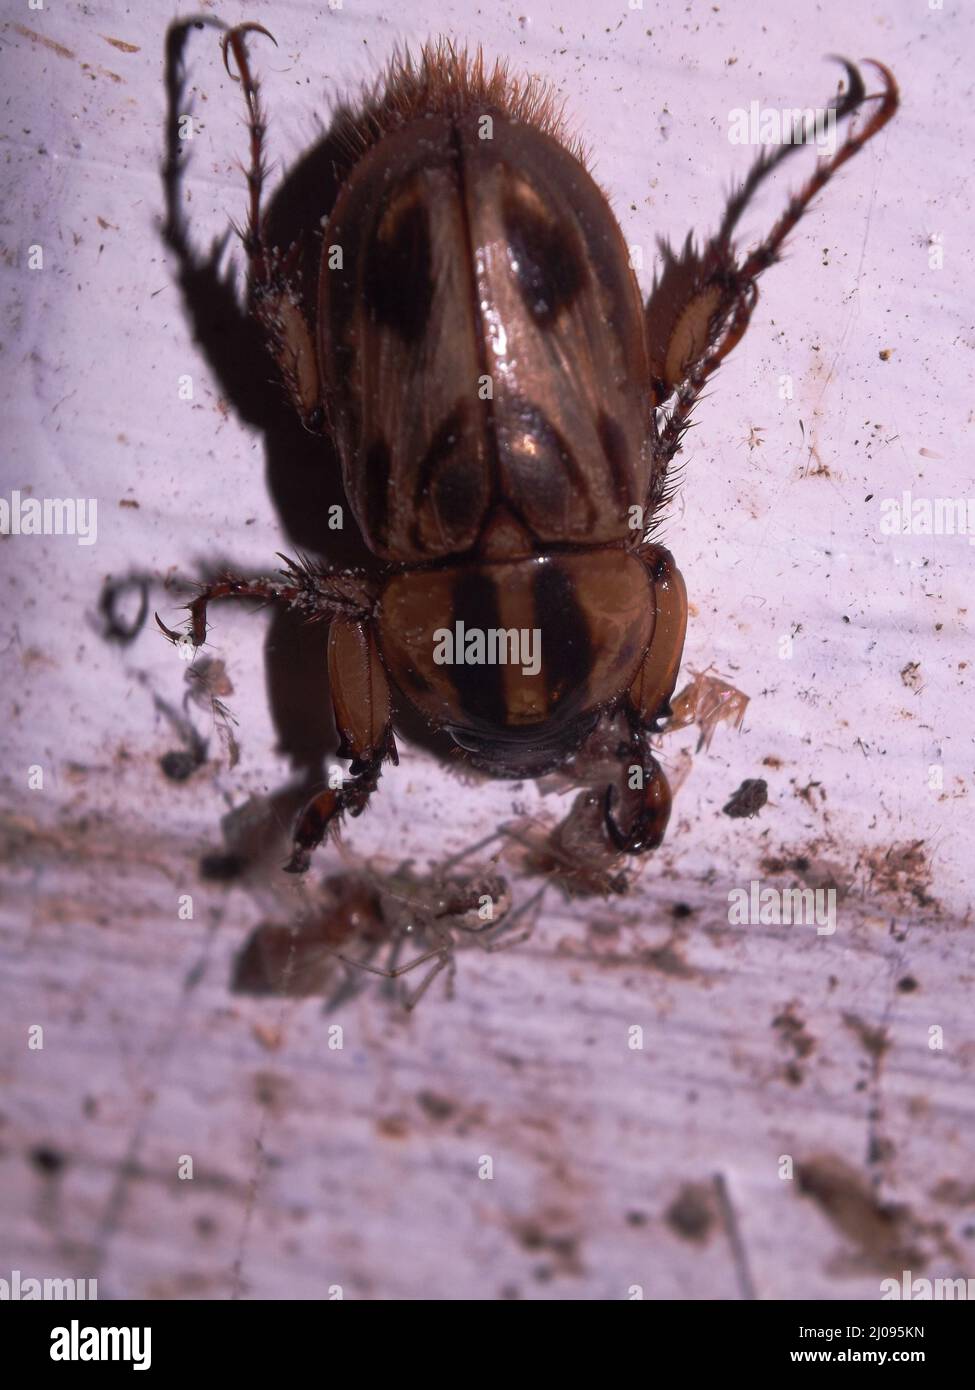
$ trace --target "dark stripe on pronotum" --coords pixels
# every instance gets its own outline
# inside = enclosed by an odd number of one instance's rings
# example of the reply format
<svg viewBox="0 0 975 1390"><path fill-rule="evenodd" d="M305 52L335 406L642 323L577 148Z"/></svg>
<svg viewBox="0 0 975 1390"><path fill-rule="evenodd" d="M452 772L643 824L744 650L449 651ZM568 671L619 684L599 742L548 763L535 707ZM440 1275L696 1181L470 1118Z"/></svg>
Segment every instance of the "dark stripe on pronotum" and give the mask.
<svg viewBox="0 0 975 1390"><path fill-rule="evenodd" d="M461 709L476 723L485 723L495 728L503 728L507 723L507 708L504 689L504 667L497 665L460 663L463 652L455 652L455 664L442 668L452 679ZM467 629L479 629L484 633L502 626L495 582L490 577L473 568L459 572L453 591L453 622L462 621Z"/></svg>
<svg viewBox="0 0 975 1390"><path fill-rule="evenodd" d="M592 667L592 645L586 616L576 597L573 581L554 560L538 566L533 585L535 614L535 623L541 633L542 667L550 713L554 713L567 692L573 692L578 703L582 706Z"/></svg>

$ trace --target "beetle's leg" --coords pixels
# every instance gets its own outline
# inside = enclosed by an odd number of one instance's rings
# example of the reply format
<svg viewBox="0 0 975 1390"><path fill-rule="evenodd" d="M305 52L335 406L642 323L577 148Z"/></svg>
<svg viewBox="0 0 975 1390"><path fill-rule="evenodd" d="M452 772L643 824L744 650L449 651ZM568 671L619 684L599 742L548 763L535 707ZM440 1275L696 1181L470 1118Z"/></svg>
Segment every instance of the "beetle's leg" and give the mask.
<svg viewBox="0 0 975 1390"><path fill-rule="evenodd" d="M188 606L190 616L187 633L181 634L165 626L156 613L156 621L163 633L174 643L189 640L195 648L203 645L207 632L207 610L210 602L227 598L260 600L264 603L277 602L302 612L311 620L353 619L366 617L371 610L373 599L367 584L353 573L334 574L307 561L293 561L281 556L287 564L278 577L246 578L225 574L213 583L202 587Z"/></svg>
<svg viewBox="0 0 975 1390"><path fill-rule="evenodd" d="M244 38L248 32L259 32L277 43L267 29L253 21L229 30L220 43L228 74L241 84L245 100L250 138L250 161L246 173L249 193L247 223L243 230L238 229L249 261L251 307L267 338L268 343L294 407L308 430L320 432L325 420L314 334L304 311L299 272L301 245L297 243L282 257L267 244L261 198L267 168L263 149L267 125L258 81L251 71ZM229 54L233 53L238 74L231 73Z"/></svg>
<svg viewBox="0 0 975 1390"><path fill-rule="evenodd" d="M899 96L894 76L881 63L871 62L883 80L882 92L868 96L858 69L842 59L847 77L847 91L828 105L838 122L850 117L870 100L879 104L862 127L853 127L832 157L822 159L803 187L790 198L786 208L763 241L741 260L735 250L731 235L754 194L779 164L803 143L810 129L808 121L791 141L764 150L730 200L717 235L698 252L688 240L679 256L664 246L665 267L648 300L646 316L651 365L651 389L655 406L676 397L660 428L656 461L647 501L647 515L651 515L666 497L665 471L678 448L705 383L745 333L758 297L757 278L779 259L784 240L803 215L813 198L841 167L890 121L898 106Z"/></svg>
<svg viewBox="0 0 975 1390"><path fill-rule="evenodd" d="M647 568L654 589L655 621L652 637L639 670L627 693L627 712L633 732L630 742L621 748L622 779L626 790L622 801L629 804L627 829L622 828L616 816L617 790L612 784L607 790L604 804L605 826L614 845L623 852L640 853L657 847L662 842L671 810L671 794L667 780L649 747L649 736L671 712L670 702L680 667L687 622L687 601L684 581L670 553L661 546L645 543L637 552Z"/></svg>
<svg viewBox="0 0 975 1390"><path fill-rule="evenodd" d="M684 581L669 551L659 545L644 543L636 552L646 566L653 585L655 605L655 622L651 640L640 668L628 692L628 703L631 713L640 728L657 732L661 721L671 716L670 700L675 687L681 662L687 623L687 596Z"/></svg>
<svg viewBox="0 0 975 1390"><path fill-rule="evenodd" d="M295 828L293 854L286 871L300 874L308 869L311 851L319 845L330 830L336 829L343 815L360 816L378 784L384 760L398 761L392 732L390 689L371 625L361 617L334 620L329 632L328 667L336 725L341 738L339 756L352 758L348 778L341 786L324 788L311 799L300 814Z"/></svg>
<svg viewBox="0 0 975 1390"><path fill-rule="evenodd" d="M666 776L650 750L647 731L636 729L629 745L623 750L622 769L628 791L623 800L625 805L629 802L626 827L621 826L616 813L619 795L615 787L611 784L605 793L604 810L605 825L611 841L623 853L638 854L657 848L664 838L671 811L671 795Z"/></svg>
<svg viewBox="0 0 975 1390"><path fill-rule="evenodd" d="M309 620L329 621L328 664L336 724L341 740L339 756L352 758L348 781L342 787L322 789L303 809L296 824L293 855L286 868L292 872L305 872L311 852L344 814L360 815L378 783L382 764L386 759L398 760L391 727L391 704L389 686L369 621L374 601L367 584L353 573L334 574L311 563L288 560L280 578L246 579L228 575L205 587L190 604L189 630L184 636L165 626L156 614L157 625L172 642L190 641L196 648L205 641L207 605L212 601L229 597L282 603L305 614Z"/></svg>

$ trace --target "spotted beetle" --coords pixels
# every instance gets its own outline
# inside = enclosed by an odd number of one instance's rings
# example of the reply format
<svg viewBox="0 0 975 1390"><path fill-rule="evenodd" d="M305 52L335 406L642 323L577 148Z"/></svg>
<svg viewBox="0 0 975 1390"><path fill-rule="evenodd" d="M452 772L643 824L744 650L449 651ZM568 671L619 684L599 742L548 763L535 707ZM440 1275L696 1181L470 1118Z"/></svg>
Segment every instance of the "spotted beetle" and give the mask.
<svg viewBox="0 0 975 1390"><path fill-rule="evenodd" d="M877 62L881 93L868 97L859 70L842 59L846 89L825 108L841 123L875 102L874 109L815 170L758 246L740 256L732 234L758 188L803 139L803 126L786 143L765 148L729 201L718 232L700 248L664 249L663 268L644 306L621 230L549 90L442 42L397 58L352 125L339 194L324 224L315 316L307 315L295 247L283 255L268 245L262 210L265 116L245 37L264 26L246 23L223 34L223 60L244 91L251 144L248 219L242 235L250 270L250 299L293 405L310 431L329 430L340 456L344 489L365 541L381 563L378 577L290 559L274 578L250 580L227 574L201 589L190 605L189 638L204 643L208 603L228 596L278 602L329 624L327 661L341 756L351 759L348 778L317 793L298 817L289 869L300 873L329 829L364 810L387 760L398 761L391 723L394 689L493 776L532 777L566 765L613 721L620 725L620 782L604 791L604 832L616 850L636 854L660 845L670 813L671 793L648 740L668 717L688 619L685 585L670 552L652 540L655 518L672 490L669 471L704 385L745 332L757 300L757 283L818 190L893 117L899 100L893 75Z"/></svg>

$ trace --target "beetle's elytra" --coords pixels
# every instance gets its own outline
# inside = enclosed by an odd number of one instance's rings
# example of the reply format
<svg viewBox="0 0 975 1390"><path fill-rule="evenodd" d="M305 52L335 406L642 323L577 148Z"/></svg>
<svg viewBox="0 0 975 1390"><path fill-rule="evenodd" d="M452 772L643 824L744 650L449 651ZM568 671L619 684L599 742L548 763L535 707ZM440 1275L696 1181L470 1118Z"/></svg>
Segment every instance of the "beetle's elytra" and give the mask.
<svg viewBox="0 0 975 1390"><path fill-rule="evenodd" d="M668 471L705 383L745 332L757 298L757 284L820 187L893 117L899 98L893 76L876 62L882 91L868 97L858 69L845 62L846 90L827 107L837 122L868 112L815 171L756 249L740 255L731 238L755 190L800 141L764 149L703 249L669 253L647 305L643 303L621 230L544 88L442 43L396 61L354 125L343 182L323 229L315 315L306 316L295 253L267 246L262 210L264 114L245 45L253 24L226 32L222 47L243 87L251 136L249 220L243 238L249 260L251 300L294 406L310 430L328 429L337 445L347 498L380 572L373 576L291 561L279 577L253 582L226 575L191 603L191 640L204 642L208 602L233 595L282 602L328 624L328 665L341 754L352 761L345 784L320 791L299 818L290 870L300 871L329 828L364 809L387 758L396 761L391 715L393 690L450 734L478 765L500 776L532 776L562 765L596 735L599 720L625 716L618 785L605 790L605 831L616 848L637 854L661 843L670 811L670 789L649 747L649 735L668 712L683 649L687 612L685 585L670 553L649 538L668 489Z"/></svg>

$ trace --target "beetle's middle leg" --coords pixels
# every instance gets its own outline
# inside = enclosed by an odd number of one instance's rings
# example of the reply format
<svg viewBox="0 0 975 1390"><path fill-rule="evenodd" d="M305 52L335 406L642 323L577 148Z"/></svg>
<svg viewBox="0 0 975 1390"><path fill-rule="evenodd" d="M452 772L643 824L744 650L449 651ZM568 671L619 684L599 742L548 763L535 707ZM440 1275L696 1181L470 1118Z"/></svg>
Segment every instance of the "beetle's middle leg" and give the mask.
<svg viewBox="0 0 975 1390"><path fill-rule="evenodd" d="M390 688L371 623L362 616L338 618L331 623L328 645L328 667L336 726L340 736L339 756L351 759L348 777L338 786L329 785L312 797L298 817L294 833L293 854L285 869L291 873L305 873L312 853L330 831L337 829L343 815L361 816L377 786L385 760L398 761L393 733Z"/></svg>
<svg viewBox="0 0 975 1390"><path fill-rule="evenodd" d="M276 43L268 29L251 21L228 31L220 42L228 75L240 82L245 99L250 140L250 160L246 172L249 196L246 228L239 231L249 264L249 297L252 310L261 325L293 405L307 429L318 434L326 422L314 333L305 313L299 271L302 244L296 242L283 257L267 243L261 200L267 169L264 151L266 116L260 96L259 82L251 71L245 41L247 32L261 33ZM231 73L229 58L232 51L238 74Z"/></svg>
<svg viewBox="0 0 975 1390"><path fill-rule="evenodd" d="M730 199L718 233L698 252L689 239L678 256L665 247L665 268L648 301L646 319L651 365L651 394L656 408L674 398L660 429L645 512L650 517L666 497L665 469L677 452L705 383L744 335L758 299L757 278L780 258L783 243L817 194L836 172L890 121L898 106L899 92L892 74L881 63L871 62L882 78L882 91L868 96L859 70L844 60L848 89L824 109L838 123L854 115L869 101L878 105L864 125L852 127L832 156L821 158L806 184L790 198L787 206L763 241L745 256L739 256L731 239L741 216L770 174L813 133L808 117L786 142L762 152L744 181Z"/></svg>
<svg viewBox="0 0 975 1390"><path fill-rule="evenodd" d="M225 598L249 599L281 603L304 614L310 621L329 621L328 666L335 721L341 740L338 755L352 760L347 779L316 794L301 812L295 827L293 853L286 870L300 874L308 868L310 853L345 814L361 815L378 783L384 760L398 760L392 730L390 689L370 621L375 598L366 582L355 574L333 574L313 564L289 561L280 578L246 579L227 574L204 588L190 604L189 630L184 637L155 618L162 631L174 644L187 639L196 648L206 640L208 603Z"/></svg>

